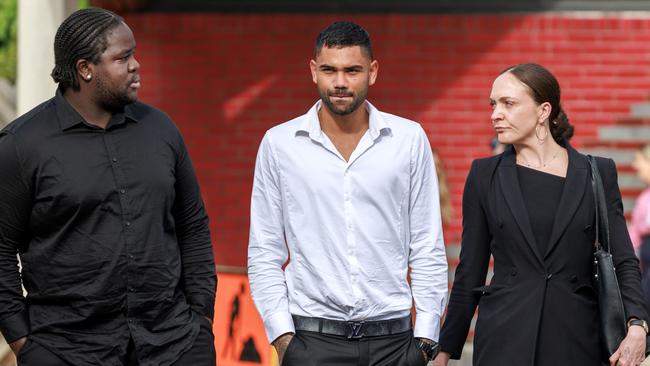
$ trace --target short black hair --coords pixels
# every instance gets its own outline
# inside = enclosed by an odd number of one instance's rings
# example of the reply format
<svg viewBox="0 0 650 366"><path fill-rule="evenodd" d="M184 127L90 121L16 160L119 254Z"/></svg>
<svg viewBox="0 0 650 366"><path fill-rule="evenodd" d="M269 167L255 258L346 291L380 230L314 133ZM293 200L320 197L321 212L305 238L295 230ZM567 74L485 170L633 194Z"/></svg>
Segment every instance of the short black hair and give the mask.
<svg viewBox="0 0 650 366"><path fill-rule="evenodd" d="M364 50L371 60L373 59L373 54L370 37L367 31L360 26L350 21L339 21L333 23L319 33L316 39L314 53L315 57L319 55L323 46L330 48L335 47L343 47L360 46L362 50Z"/></svg>
<svg viewBox="0 0 650 366"><path fill-rule="evenodd" d="M55 65L51 74L52 78L64 89L71 87L77 92L80 88L76 73L76 64L79 59L85 59L95 64L99 63L102 53L107 49L107 36L110 31L124 22L122 17L108 10L97 8L87 8L76 11L63 21L57 31L54 42Z"/></svg>

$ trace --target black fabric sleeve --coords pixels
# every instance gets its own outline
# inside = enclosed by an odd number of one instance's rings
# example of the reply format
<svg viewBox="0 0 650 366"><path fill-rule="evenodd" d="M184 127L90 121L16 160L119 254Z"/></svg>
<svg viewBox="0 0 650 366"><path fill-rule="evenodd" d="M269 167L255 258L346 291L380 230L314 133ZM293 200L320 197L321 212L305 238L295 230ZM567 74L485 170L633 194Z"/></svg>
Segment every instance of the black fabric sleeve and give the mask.
<svg viewBox="0 0 650 366"><path fill-rule="evenodd" d="M174 217L181 254L183 270L183 284L184 292L191 307L199 313L212 319L214 315L214 306L217 281L208 218L201 195L197 178L186 147L179 133L177 166L175 172L176 184L175 182L176 197L174 205Z"/></svg>
<svg viewBox="0 0 650 366"><path fill-rule="evenodd" d="M30 329L28 313L23 295L17 255L20 248L24 246L29 239L28 230L28 223L32 205L30 189L28 182L23 176L24 172L21 166L21 159L15 136L3 131L0 135L0 171L2 175L0 182L0 330L7 342L12 342L28 334Z"/></svg>
<svg viewBox="0 0 650 366"><path fill-rule="evenodd" d="M598 165L603 181L607 203L610 232L610 245L620 289L627 317L633 317L649 321L647 312L645 308L641 286L641 278L639 262L635 254L627 228L623 210L621 196L618 184L616 167L614 161L610 159L598 158Z"/></svg>
<svg viewBox="0 0 650 366"><path fill-rule="evenodd" d="M441 332L440 340L441 350L450 353L452 359L459 359L461 355L479 299L478 295L474 293L473 288L485 285L490 255L490 249L491 235L489 230L485 211L481 203L479 187L480 182L478 161L474 161L467 178L464 189L462 205L463 227L460 260L457 268L448 306L447 313Z"/></svg>

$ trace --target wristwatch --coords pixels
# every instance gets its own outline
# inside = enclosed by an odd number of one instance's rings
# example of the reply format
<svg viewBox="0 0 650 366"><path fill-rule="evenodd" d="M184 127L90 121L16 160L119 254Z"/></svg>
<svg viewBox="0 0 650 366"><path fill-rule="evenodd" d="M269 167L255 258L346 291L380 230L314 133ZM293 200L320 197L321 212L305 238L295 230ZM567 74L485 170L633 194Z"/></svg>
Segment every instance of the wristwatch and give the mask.
<svg viewBox="0 0 650 366"><path fill-rule="evenodd" d="M643 327L644 330L647 335L649 332L649 328L647 322L644 320L636 318L631 318L627 323L628 328L631 326L635 325Z"/></svg>
<svg viewBox="0 0 650 366"><path fill-rule="evenodd" d="M438 343L434 341L428 342L418 338L417 343L417 348L424 352L427 356L429 360L433 360L438 354L440 350L440 347Z"/></svg>

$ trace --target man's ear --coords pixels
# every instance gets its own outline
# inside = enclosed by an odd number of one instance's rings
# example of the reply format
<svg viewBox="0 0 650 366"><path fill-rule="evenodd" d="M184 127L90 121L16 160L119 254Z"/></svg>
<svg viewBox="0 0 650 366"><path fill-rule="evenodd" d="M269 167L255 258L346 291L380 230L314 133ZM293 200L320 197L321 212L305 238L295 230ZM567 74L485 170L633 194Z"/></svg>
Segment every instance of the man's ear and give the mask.
<svg viewBox="0 0 650 366"><path fill-rule="evenodd" d="M77 74L80 79L84 81L89 82L91 81L93 76L94 66L92 63L85 59L79 59L76 63L76 68Z"/></svg>
<svg viewBox="0 0 650 366"><path fill-rule="evenodd" d="M313 82L316 84L317 84L317 65L316 61L312 59L309 64Z"/></svg>
<svg viewBox="0 0 650 366"><path fill-rule="evenodd" d="M375 82L377 78L379 69L379 64L377 60L373 60L370 64L369 75L369 85L373 85Z"/></svg>

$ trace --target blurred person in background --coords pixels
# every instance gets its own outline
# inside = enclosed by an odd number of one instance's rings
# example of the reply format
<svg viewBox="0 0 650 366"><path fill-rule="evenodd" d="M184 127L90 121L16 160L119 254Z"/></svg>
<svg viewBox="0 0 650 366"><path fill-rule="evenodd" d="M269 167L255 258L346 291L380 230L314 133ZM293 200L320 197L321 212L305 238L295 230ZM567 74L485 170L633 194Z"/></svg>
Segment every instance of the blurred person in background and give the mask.
<svg viewBox="0 0 650 366"><path fill-rule="evenodd" d="M433 160L435 165L438 184L440 207L442 222L445 225L451 224L453 220L453 216L454 212L452 203L451 194L447 180L446 172L443 164L437 152L433 149L432 154Z"/></svg>
<svg viewBox="0 0 650 366"><path fill-rule="evenodd" d="M632 215L629 231L632 242L641 261L642 275L642 283L646 307L650 313L650 188L646 188L640 195L636 201ZM645 184L650 186L650 145L649 143L636 152L632 165L636 171L639 179Z"/></svg>
<svg viewBox="0 0 650 366"><path fill-rule="evenodd" d="M463 196L463 228L461 253L440 338L441 353L433 364L447 365L448 360L460 358L477 305L478 317L475 327L473 362L475 366L509 365L526 366L562 366L611 364L620 366L639 365L644 358L648 316L643 301L638 264L627 230L617 180L616 166L611 159L596 158L606 193L611 239L611 249L628 321L628 333L613 356L603 354L599 337L598 299L592 286L595 233L595 205L588 158L574 149L568 142L574 131L560 105L560 88L555 76L538 64L520 64L505 69L494 81L490 96L492 124L500 143L510 145L502 154L474 161L467 178ZM485 283L490 255L494 257L494 274L489 285Z"/></svg>
<svg viewBox="0 0 650 366"><path fill-rule="evenodd" d="M263 320L268 338L276 349L281 365L422 366L436 355L440 321L448 288L447 263L444 247L436 172L427 135L419 124L379 110L365 99L378 74L378 63L374 58L368 33L356 23L342 21L331 24L318 35L310 68L320 98L306 114L272 128L264 135L257 155L251 204L251 222L248 256L248 271L252 296ZM412 326L411 311L415 304L415 325ZM411 283L406 280L410 268Z"/></svg>
<svg viewBox="0 0 650 366"><path fill-rule="evenodd" d="M494 136L490 141L490 148L491 150L493 155L497 155L503 153L508 145L503 144L499 142L498 137Z"/></svg>
<svg viewBox="0 0 650 366"><path fill-rule="evenodd" d="M17 119L0 132L0 260L0 330L17 356L18 364L30 366L91 365L214 365L216 361L211 323L214 309L216 278L208 221L191 161L180 133L168 116L159 110L136 101L140 85L139 64L135 57L136 43L132 32L120 16L102 9L90 8L74 12L59 27L54 40L55 66L51 76L59 84L55 96ZM23 268L20 274L16 254L20 256ZM27 298L23 297L21 282L27 291Z"/></svg>

